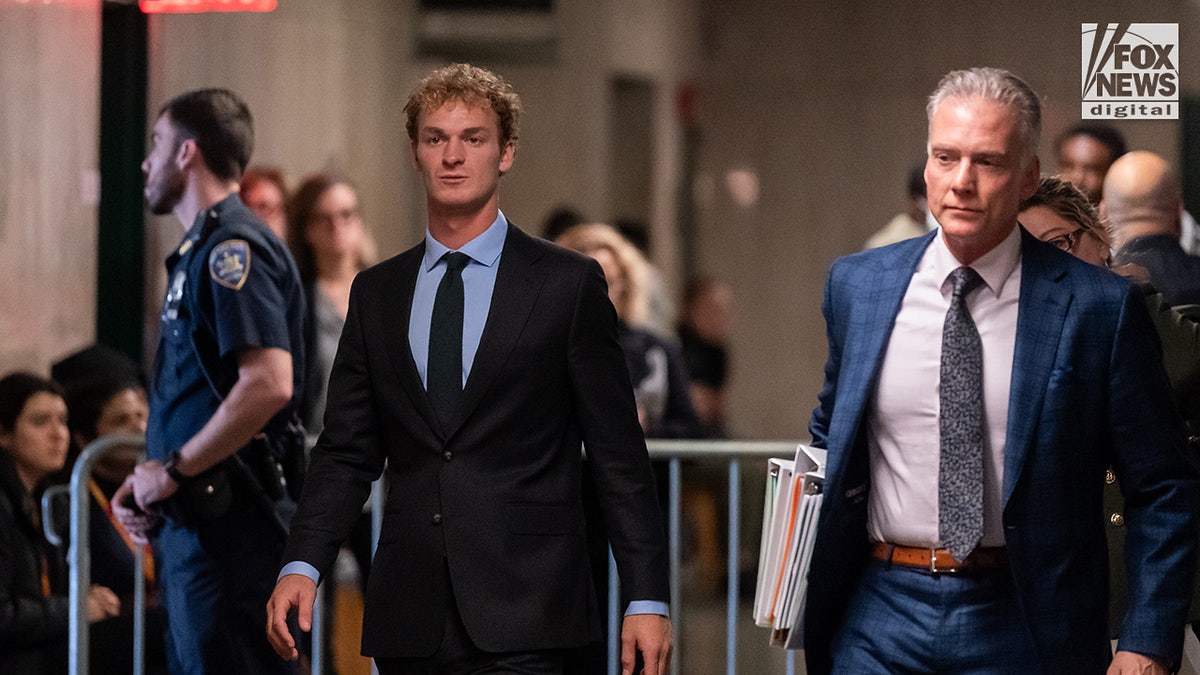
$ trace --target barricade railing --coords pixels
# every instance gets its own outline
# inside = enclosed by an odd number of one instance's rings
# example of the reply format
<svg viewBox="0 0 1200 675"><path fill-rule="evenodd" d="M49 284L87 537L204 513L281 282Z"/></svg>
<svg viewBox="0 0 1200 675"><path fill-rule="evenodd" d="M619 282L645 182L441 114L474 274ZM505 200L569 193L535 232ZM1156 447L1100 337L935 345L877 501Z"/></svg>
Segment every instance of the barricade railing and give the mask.
<svg viewBox="0 0 1200 675"><path fill-rule="evenodd" d="M668 534L670 573L671 612L674 618L682 617L684 606L681 577L682 561L682 497L683 461L725 462L728 480L727 516L726 635L726 674L737 674L737 623L741 511L741 460L795 456L796 441L650 440L647 444L651 459L668 461ZM69 672L84 675L89 672L89 650L86 605L91 578L89 501L88 483L93 466L104 454L117 448L133 446L144 449L144 436L115 435L98 439L83 450L72 472L70 487L70 542L68 557L70 573ZM144 674L144 633L145 583L142 564L142 547L136 547L134 570L134 675ZM618 606L619 590L615 563L610 553L607 628L608 672L619 672L620 660L619 628L623 609ZM325 626L320 608L314 607L312 674L322 675ZM375 481L370 498L372 518L372 551L377 544L382 523L383 492L381 481ZM54 541L58 536L48 524L53 521L49 506L54 496L48 493L43 499L47 537ZM686 650L681 631L676 631L676 655ZM681 658L673 658L671 675L680 674ZM786 664L789 675L794 671L793 656L789 654ZM59 494L66 486L50 489Z"/></svg>
<svg viewBox="0 0 1200 675"><path fill-rule="evenodd" d="M69 485L52 486L42 496L43 528L48 539L57 546L62 544L61 534L54 530L53 523L57 522L53 512L53 502L59 494L68 493L70 499L69 544L67 554L69 573L69 611L68 672L77 675L88 675L90 666L89 625L87 619L87 597L91 585L90 516L90 493L88 487L93 467L104 454L123 448L135 448L144 453L145 443L144 435L114 434L96 440L84 448L75 463ZM139 546L134 549L134 596L133 619L133 675L143 675L145 671L145 577L143 569L143 547Z"/></svg>
<svg viewBox="0 0 1200 675"><path fill-rule="evenodd" d="M728 513L726 595L726 674L737 674L737 620L739 573L739 547L741 516L741 460L765 459L773 457L794 457L797 445L796 441L672 440L647 440L651 460L668 460L668 536L670 563L670 588L673 618L682 618L684 609L681 579L682 559L682 460L699 460L711 462L727 461L728 492L727 507ZM616 575L615 563L610 556L610 595L609 599L608 672L619 672L619 635L616 628L622 608L618 607L614 590ZM677 630L675 648L676 658L672 658L671 675L678 675L686 645L681 643L683 632ZM790 654L787 661L789 675L794 667Z"/></svg>

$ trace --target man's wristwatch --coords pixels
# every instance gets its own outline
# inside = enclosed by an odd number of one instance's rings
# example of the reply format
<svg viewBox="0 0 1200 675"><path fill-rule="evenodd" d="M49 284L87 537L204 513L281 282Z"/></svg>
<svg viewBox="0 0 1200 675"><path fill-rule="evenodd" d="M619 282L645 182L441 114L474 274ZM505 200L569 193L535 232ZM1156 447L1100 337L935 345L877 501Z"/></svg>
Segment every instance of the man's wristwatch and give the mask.
<svg viewBox="0 0 1200 675"><path fill-rule="evenodd" d="M170 457L162 466L164 470L168 475L177 485L181 487L192 480L195 476L186 476L178 470L177 465L179 458L179 452L175 451Z"/></svg>

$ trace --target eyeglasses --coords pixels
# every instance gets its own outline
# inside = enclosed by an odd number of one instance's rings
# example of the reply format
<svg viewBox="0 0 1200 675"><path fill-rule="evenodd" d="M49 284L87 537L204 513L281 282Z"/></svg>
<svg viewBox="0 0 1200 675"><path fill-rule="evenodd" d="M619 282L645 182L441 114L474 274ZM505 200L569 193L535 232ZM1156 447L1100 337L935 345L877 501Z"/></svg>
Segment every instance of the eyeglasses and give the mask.
<svg viewBox="0 0 1200 675"><path fill-rule="evenodd" d="M1084 227L1080 227L1072 231L1051 239L1046 242L1064 251L1071 251L1078 242L1080 236L1084 231Z"/></svg>

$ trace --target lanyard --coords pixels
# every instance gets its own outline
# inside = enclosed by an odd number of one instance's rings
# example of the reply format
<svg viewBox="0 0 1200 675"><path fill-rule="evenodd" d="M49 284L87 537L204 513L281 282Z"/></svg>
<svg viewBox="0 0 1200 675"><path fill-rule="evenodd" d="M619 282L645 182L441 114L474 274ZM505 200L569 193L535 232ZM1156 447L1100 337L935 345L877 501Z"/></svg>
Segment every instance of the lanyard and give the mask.
<svg viewBox="0 0 1200 675"><path fill-rule="evenodd" d="M138 545L131 537L115 516L107 497L93 478L89 483L89 489L94 499L98 502L109 521L132 553L136 556ZM142 561L144 576L149 583L153 584L155 577L153 556L148 545L142 545L143 553ZM44 585L48 584L48 579L45 579Z"/></svg>

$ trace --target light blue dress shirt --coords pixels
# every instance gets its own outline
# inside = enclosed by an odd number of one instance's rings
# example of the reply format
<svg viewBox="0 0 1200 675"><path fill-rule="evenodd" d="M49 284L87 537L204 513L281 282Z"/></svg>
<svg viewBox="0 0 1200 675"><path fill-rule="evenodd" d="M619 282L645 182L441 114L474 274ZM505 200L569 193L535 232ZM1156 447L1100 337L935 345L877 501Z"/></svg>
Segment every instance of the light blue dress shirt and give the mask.
<svg viewBox="0 0 1200 675"><path fill-rule="evenodd" d="M464 291L464 314L462 364L463 369L462 380L465 388L488 316L500 260L509 224L501 211L486 230L457 250L472 258L462 272ZM452 250L436 240L427 230L425 236L425 251L416 281L408 330L411 352L423 385L427 385L428 358L432 312L437 288L446 270L442 257ZM650 614L669 615L669 606L662 601L630 601L625 614ZM317 582L320 577L315 567L303 561L293 561L285 565L278 576L301 574ZM606 570L593 570L594 574L606 574Z"/></svg>
<svg viewBox="0 0 1200 675"><path fill-rule="evenodd" d="M462 347L462 380L464 388L475 357L489 312L500 259L507 233L507 222L503 214L499 213L495 221L482 233L457 250L472 258L462 272L464 295L464 317ZM452 250L436 240L427 230L425 237L426 248L416 280L408 329L411 352L423 385L427 385L427 377L431 319L437 289L447 267L442 257Z"/></svg>

